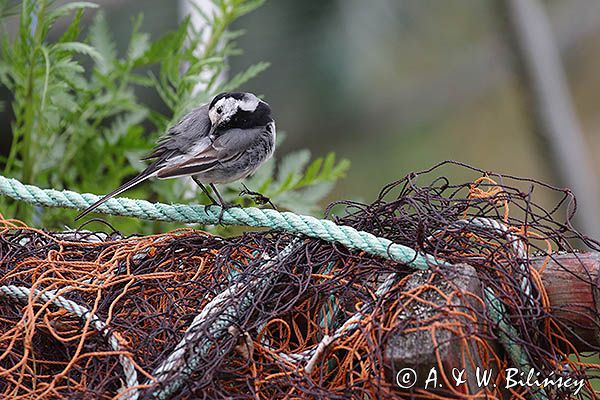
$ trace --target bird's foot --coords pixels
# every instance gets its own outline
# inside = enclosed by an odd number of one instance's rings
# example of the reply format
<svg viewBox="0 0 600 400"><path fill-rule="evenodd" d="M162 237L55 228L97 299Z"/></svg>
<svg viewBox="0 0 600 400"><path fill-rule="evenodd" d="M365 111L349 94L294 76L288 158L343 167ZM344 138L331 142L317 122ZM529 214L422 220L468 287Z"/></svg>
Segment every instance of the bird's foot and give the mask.
<svg viewBox="0 0 600 400"><path fill-rule="evenodd" d="M270 198L258 192L250 190L243 182L242 185L244 189L238 194L241 196L250 196L255 203L261 205L269 204L274 210L277 210L277 207L271 202Z"/></svg>
<svg viewBox="0 0 600 400"><path fill-rule="evenodd" d="M214 202L216 203L210 204L205 206L205 213L208 215L211 207L218 207L219 209L219 216L217 222L217 224L223 225L222 221L225 211L232 208L241 207L241 206L236 204L226 203L221 204Z"/></svg>

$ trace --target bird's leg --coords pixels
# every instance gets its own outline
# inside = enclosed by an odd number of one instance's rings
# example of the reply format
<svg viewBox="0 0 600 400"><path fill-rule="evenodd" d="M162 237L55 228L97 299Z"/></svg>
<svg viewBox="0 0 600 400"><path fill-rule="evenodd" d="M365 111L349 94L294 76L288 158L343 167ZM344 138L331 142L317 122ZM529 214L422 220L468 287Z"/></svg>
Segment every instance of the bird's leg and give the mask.
<svg viewBox="0 0 600 400"><path fill-rule="evenodd" d="M208 210L213 206L218 206L222 205L214 199L211 195L207 188L203 185L197 177L193 176L191 177L194 181L202 190L212 203L208 205L204 208L206 214L208 215ZM221 214L219 218L220 223L221 219L223 213L223 209L221 209Z"/></svg>
<svg viewBox="0 0 600 400"><path fill-rule="evenodd" d="M253 200L258 204L265 205L263 204L268 204L275 210L277 210L277 207L271 202L270 198L258 192L250 190L243 182L242 185L244 189L240 192L239 196L243 196L248 195L253 197Z"/></svg>
<svg viewBox="0 0 600 400"><path fill-rule="evenodd" d="M197 177L193 176L192 177L192 178L197 185L199 186L209 199L212 203L214 205L219 204L211 195L209 191L207 189L200 181Z"/></svg>
<svg viewBox="0 0 600 400"><path fill-rule="evenodd" d="M209 185L219 200L219 202L221 206L221 211L219 216L218 223L221 224L223 215L225 210L229 208L236 206L225 202L220 194L217 189L215 185L211 183Z"/></svg>
<svg viewBox="0 0 600 400"><path fill-rule="evenodd" d="M217 189L215 185L211 183L209 185L217 197L219 201L218 204L219 204L224 208L229 208L230 206L229 204L225 202L220 194Z"/></svg>

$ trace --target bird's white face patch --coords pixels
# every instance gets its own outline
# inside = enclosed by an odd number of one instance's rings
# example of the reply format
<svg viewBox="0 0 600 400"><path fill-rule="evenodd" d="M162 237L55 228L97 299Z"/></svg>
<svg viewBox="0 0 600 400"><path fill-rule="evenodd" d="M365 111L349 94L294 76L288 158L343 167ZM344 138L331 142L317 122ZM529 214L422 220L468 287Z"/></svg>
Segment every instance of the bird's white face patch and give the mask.
<svg viewBox="0 0 600 400"><path fill-rule="evenodd" d="M255 111L260 101L257 97L249 93L241 99L236 99L232 97L225 97L218 100L209 111L209 117L212 125L216 125L230 120L233 115L239 110L250 112Z"/></svg>

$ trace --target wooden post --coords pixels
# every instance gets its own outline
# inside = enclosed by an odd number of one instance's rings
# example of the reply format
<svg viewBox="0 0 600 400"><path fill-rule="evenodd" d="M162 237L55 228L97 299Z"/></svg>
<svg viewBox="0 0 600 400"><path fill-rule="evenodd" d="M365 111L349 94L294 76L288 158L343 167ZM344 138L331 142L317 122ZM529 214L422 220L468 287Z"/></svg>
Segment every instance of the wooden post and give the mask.
<svg viewBox="0 0 600 400"><path fill-rule="evenodd" d="M600 346L600 321L597 321L596 316L600 309L598 273L600 266L600 253L576 253L559 255L549 262L541 275L543 283L550 300L552 314L566 326L565 335L576 347L578 351L591 351L589 344ZM534 267L539 268L543 263L544 259L538 259L533 262Z"/></svg>
<svg viewBox="0 0 600 400"><path fill-rule="evenodd" d="M406 333L402 332L394 336L388 341L384 351L384 362L388 367L386 374L392 384L397 385L398 373L408 367L415 371L418 380L409 391L414 394L424 391L437 394L446 398L462 398L457 392L465 394L478 392L474 365L483 366L475 342L469 339L468 334L458 336L455 326L473 326L473 322L456 312L461 311L466 315L471 314L469 310L483 311L480 303L467 296L458 295L452 297L449 305L446 298L432 289L418 295L430 304L416 302L405 307L399 317L410 322L409 329L419 325L419 321L424 321L422 326ZM447 294L455 292L460 294L471 293L482 298L481 285L475 269L471 265L460 264L453 266L452 270L444 271L444 275L438 274L432 279L433 272L428 270L415 272L405 284L404 290L410 292L425 284L434 285ZM450 391L443 375L444 373L452 383L452 372L456 368L464 371L463 376L468 382ZM432 330L426 327L432 322L453 328L447 329L441 326ZM431 379L436 376L437 387L431 387ZM469 353L470 361L465 363L464 353ZM471 334L477 332L477 327L473 327Z"/></svg>

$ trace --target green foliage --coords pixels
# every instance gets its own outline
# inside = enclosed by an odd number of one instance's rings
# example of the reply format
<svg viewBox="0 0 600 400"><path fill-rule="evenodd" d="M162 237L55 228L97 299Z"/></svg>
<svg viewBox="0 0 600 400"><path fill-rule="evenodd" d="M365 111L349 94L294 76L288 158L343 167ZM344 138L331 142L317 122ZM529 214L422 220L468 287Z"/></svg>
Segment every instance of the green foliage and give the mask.
<svg viewBox="0 0 600 400"><path fill-rule="evenodd" d="M81 25L82 15L98 6L88 2L72 2L55 8L50 0L23 0L18 11L20 18L17 36L11 39L2 26L0 47L0 82L14 94L13 107L15 118L12 124L13 139L9 155L1 160L4 175L15 177L26 183L59 189L66 188L81 192L106 193L143 168L140 157L149 151L153 142L191 108L206 102L218 92L235 89L267 68L267 63L256 64L226 81L220 79L227 68L226 58L240 53L234 41L241 33L227 30L233 21L261 5L264 0L214 0L215 12L204 16L211 29L208 35L196 31L187 19L176 29L155 40L140 30L142 16L133 18L131 36L125 54L118 54L104 14L100 9L86 33ZM316 210L316 205L331 189L334 182L348 169L348 161L336 162L333 154L310 162L310 153L300 150L283 158L278 169L272 161L246 182L251 189L262 192L280 206L302 212ZM171 202L195 200L208 204L207 199L184 179L144 184L128 193L132 197ZM73 212L62 210L38 210L35 214L45 228L56 228L71 222ZM7 202L2 198L0 205L3 214L31 222L34 214L29 206ZM140 90L155 90L170 111L170 115L164 115L142 103L139 97ZM145 232L164 228L158 224L121 220L116 225L122 229ZM48 41L48 33L60 18L71 18L68 26L55 42ZM249 199L238 199L239 183L224 187L229 200L248 205ZM16 11L0 0L0 19Z"/></svg>
<svg viewBox="0 0 600 400"><path fill-rule="evenodd" d="M336 164L335 153L330 153L325 157L317 158L310 162L311 155L308 150L301 150L285 155L279 164L277 174L274 174L274 162L270 161L264 166L252 177L248 178L246 184L253 189L270 198L273 203L280 207L293 210L297 212L313 214L318 211L319 202L329 194L337 180L344 176L349 167L349 160L342 160Z"/></svg>

